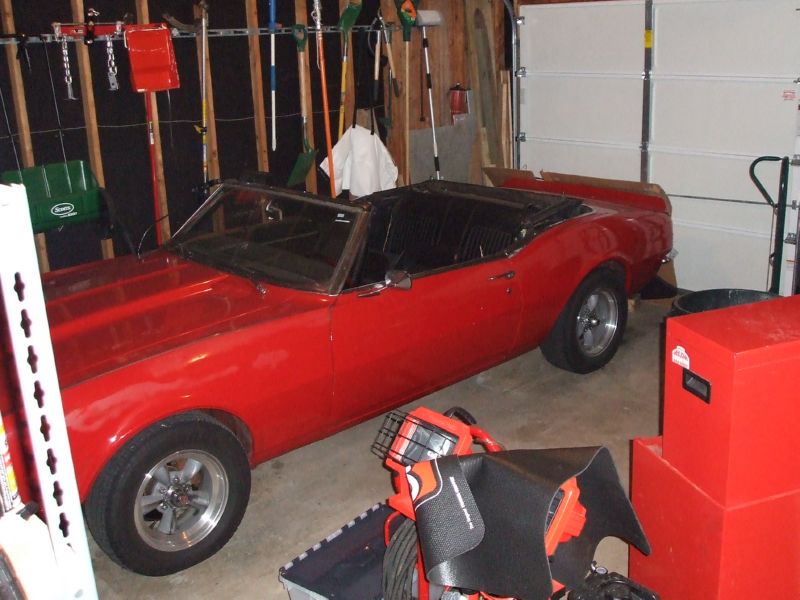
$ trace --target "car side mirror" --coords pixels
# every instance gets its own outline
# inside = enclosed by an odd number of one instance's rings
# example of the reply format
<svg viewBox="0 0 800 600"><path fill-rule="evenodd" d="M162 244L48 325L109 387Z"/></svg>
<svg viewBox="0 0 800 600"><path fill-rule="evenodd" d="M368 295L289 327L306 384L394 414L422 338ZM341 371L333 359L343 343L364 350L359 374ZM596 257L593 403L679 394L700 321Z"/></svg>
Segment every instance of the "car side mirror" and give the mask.
<svg viewBox="0 0 800 600"><path fill-rule="evenodd" d="M395 288L403 290L409 290L412 286L411 278L408 272L400 270L391 270L386 273L384 280L377 283L366 291L358 294L358 297L370 297L378 295L387 288Z"/></svg>
<svg viewBox="0 0 800 600"><path fill-rule="evenodd" d="M403 290L411 289L412 285L411 277L408 272L401 270L391 270L386 273L384 284L386 288L397 288Z"/></svg>

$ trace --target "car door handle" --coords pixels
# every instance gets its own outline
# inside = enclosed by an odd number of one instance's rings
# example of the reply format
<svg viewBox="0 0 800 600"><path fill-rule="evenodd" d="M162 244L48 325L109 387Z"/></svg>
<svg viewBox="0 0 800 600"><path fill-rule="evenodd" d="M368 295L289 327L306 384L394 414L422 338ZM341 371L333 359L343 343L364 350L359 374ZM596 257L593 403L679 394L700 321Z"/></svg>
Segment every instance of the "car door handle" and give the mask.
<svg viewBox="0 0 800 600"><path fill-rule="evenodd" d="M504 273L496 275L489 277L489 281L493 281L503 279L509 280L515 277L515 271L511 270L513 271L508 271Z"/></svg>

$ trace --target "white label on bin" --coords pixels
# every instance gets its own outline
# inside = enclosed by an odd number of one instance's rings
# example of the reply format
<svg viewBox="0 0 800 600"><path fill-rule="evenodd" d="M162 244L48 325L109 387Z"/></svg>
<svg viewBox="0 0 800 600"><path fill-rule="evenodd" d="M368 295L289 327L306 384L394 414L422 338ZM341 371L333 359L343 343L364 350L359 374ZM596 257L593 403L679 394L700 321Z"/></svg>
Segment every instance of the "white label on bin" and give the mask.
<svg viewBox="0 0 800 600"><path fill-rule="evenodd" d="M677 346L672 350L671 357L673 363L678 365L689 370L690 366L690 358L688 354L685 349L681 346Z"/></svg>
<svg viewBox="0 0 800 600"><path fill-rule="evenodd" d="M54 205L50 210L51 214L58 217L62 218L76 215L77 213L75 206L71 203L65 202Z"/></svg>

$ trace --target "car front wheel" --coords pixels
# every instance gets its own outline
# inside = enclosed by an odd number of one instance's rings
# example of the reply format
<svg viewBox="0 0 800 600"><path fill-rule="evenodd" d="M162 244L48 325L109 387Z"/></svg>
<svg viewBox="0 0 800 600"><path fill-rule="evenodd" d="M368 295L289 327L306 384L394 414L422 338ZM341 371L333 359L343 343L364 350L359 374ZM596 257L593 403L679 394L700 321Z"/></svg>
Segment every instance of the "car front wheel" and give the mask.
<svg viewBox="0 0 800 600"><path fill-rule="evenodd" d="M85 505L86 518L91 532L98 544L115 562L137 573L154 576L171 574L198 563L214 554L231 538L245 513L250 491L250 469L244 449L233 433L219 422L204 415L192 413L173 417L144 430L124 446L109 462L95 483Z"/></svg>
<svg viewBox="0 0 800 600"><path fill-rule="evenodd" d="M541 345L542 352L548 361L558 367L578 373L588 373L604 366L613 358L622 339L627 320L627 299L622 276L611 268L601 267L590 273L580 284L562 311L548 336Z"/></svg>

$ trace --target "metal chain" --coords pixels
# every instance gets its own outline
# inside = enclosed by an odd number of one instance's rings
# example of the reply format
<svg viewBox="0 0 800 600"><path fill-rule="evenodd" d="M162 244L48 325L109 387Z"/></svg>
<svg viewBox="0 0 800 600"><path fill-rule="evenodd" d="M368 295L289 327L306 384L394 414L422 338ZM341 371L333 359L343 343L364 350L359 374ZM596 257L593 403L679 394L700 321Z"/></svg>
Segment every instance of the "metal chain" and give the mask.
<svg viewBox="0 0 800 600"><path fill-rule="evenodd" d="M69 57L68 46L66 38L62 38L61 43L61 47L63 59L64 74L64 78L67 88L67 100L76 100L73 90L73 79L71 75L70 62Z"/></svg>
<svg viewBox="0 0 800 600"><path fill-rule="evenodd" d="M107 61L108 73L107 73L109 85L109 89L116 92L119 88L117 77L117 67L115 59L113 43L110 36L108 36L106 42Z"/></svg>

